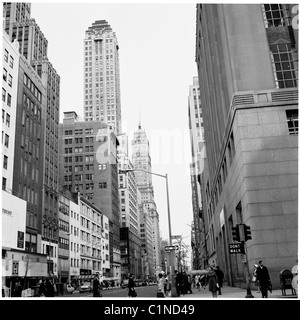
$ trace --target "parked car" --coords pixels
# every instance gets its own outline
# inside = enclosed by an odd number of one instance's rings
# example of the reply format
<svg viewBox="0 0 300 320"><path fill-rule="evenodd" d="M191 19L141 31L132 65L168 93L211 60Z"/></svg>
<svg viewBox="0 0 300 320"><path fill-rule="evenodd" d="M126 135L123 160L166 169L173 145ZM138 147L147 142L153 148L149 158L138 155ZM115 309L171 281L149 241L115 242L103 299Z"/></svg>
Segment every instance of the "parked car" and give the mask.
<svg viewBox="0 0 300 320"><path fill-rule="evenodd" d="M68 293L72 294L74 292L75 288L69 284L68 283L66 288Z"/></svg>
<svg viewBox="0 0 300 320"><path fill-rule="evenodd" d="M121 288L124 289L122 288L127 288L128 286L128 282L129 280L128 279L124 279L121 283Z"/></svg>
<svg viewBox="0 0 300 320"><path fill-rule="evenodd" d="M79 293L86 292L92 292L92 287L90 282L84 282L83 284L79 286Z"/></svg>

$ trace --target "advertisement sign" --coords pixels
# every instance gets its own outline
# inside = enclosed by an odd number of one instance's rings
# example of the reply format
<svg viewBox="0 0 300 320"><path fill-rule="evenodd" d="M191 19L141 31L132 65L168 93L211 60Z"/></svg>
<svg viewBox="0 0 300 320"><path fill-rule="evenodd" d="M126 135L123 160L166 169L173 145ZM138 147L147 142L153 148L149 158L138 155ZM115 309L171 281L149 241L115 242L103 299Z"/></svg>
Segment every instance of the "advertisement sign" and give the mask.
<svg viewBox="0 0 300 320"><path fill-rule="evenodd" d="M24 241L26 225L26 213L27 205L26 201L14 196L8 192L2 191L2 246L13 249L25 249L25 241Z"/></svg>

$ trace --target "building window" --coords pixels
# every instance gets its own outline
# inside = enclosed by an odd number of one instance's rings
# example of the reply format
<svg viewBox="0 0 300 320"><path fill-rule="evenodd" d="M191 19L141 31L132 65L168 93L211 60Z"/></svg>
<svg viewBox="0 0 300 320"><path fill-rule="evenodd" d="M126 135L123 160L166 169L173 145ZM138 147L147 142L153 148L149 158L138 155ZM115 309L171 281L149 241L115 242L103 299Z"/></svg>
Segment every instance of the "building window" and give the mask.
<svg viewBox="0 0 300 320"><path fill-rule="evenodd" d="M4 143L5 147L7 147L8 149L9 145L9 135L5 134L5 139Z"/></svg>
<svg viewBox="0 0 300 320"><path fill-rule="evenodd" d="M295 53L292 52L291 44L284 44L272 45L270 47L271 57L274 75L277 88L282 88L297 87L297 81L295 64L294 63L295 59L294 57Z"/></svg>
<svg viewBox="0 0 300 320"><path fill-rule="evenodd" d="M13 261L12 268L12 275L16 275L15 276L19 274L19 262L17 261Z"/></svg>
<svg viewBox="0 0 300 320"><path fill-rule="evenodd" d="M107 182L99 182L99 188L102 189L107 188Z"/></svg>
<svg viewBox="0 0 300 320"><path fill-rule="evenodd" d="M7 71L4 67L3 69L3 80L6 81L7 81Z"/></svg>
<svg viewBox="0 0 300 320"><path fill-rule="evenodd" d="M6 169L7 169L8 163L8 157L4 155L3 162L3 168Z"/></svg>
<svg viewBox="0 0 300 320"><path fill-rule="evenodd" d="M8 52L5 48L4 57L4 61L7 62L8 62Z"/></svg>
<svg viewBox="0 0 300 320"><path fill-rule="evenodd" d="M13 68L14 60L15 59L11 56L10 55L10 60L9 65L12 69Z"/></svg>
<svg viewBox="0 0 300 320"><path fill-rule="evenodd" d="M263 12L265 24L266 29L267 28L274 27L287 26L291 24L290 13L289 8L288 10L288 5L282 4L264 4L263 7Z"/></svg>
<svg viewBox="0 0 300 320"><path fill-rule="evenodd" d="M6 124L9 128L10 126L10 115L8 114L6 114Z"/></svg>
<svg viewBox="0 0 300 320"><path fill-rule="evenodd" d="M2 101L4 101L5 103L6 97L6 91L3 87L2 90Z"/></svg>
<svg viewBox="0 0 300 320"><path fill-rule="evenodd" d="M4 190L6 190L7 180L7 179L3 177L2 180L2 190L6 191Z"/></svg>
<svg viewBox="0 0 300 320"><path fill-rule="evenodd" d="M287 118L288 128L289 134L298 134L298 109L295 109L291 110L286 110L286 114Z"/></svg>
<svg viewBox="0 0 300 320"><path fill-rule="evenodd" d="M11 106L11 95L9 94L7 94L7 104L10 108Z"/></svg>
<svg viewBox="0 0 300 320"><path fill-rule="evenodd" d="M12 77L9 73L8 80L8 84L11 88L12 86Z"/></svg>

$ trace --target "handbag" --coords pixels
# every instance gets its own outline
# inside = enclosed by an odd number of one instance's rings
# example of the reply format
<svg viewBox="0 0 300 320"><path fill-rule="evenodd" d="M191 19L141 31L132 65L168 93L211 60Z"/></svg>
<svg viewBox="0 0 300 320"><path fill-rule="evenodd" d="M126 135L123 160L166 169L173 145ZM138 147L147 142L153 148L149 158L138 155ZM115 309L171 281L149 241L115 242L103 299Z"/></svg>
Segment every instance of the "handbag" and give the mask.
<svg viewBox="0 0 300 320"><path fill-rule="evenodd" d="M162 291L158 291L157 293L157 297L160 298L165 297L163 292Z"/></svg>
<svg viewBox="0 0 300 320"><path fill-rule="evenodd" d="M138 296L137 295L137 294L134 288L130 288L129 295L129 296L134 297Z"/></svg>
<svg viewBox="0 0 300 320"><path fill-rule="evenodd" d="M268 285L268 289L270 292L271 294L272 292L272 286L271 281Z"/></svg>

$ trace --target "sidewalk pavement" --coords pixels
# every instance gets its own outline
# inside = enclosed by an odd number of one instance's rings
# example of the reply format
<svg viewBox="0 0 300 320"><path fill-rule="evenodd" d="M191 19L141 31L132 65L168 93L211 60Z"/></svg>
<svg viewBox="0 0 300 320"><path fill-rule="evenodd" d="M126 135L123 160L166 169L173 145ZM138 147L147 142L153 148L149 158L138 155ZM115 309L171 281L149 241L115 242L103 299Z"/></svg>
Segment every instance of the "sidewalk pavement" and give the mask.
<svg viewBox="0 0 300 320"><path fill-rule="evenodd" d="M248 299L252 300L253 298L246 298L247 290L242 288L236 287L224 286L220 289L222 294L217 296L217 299ZM197 288L192 288L192 294L181 295L180 297L176 297L174 298L187 299L213 299L212 294L208 289L208 286L204 289L205 288L201 288L200 292ZM282 291L279 289L271 291L273 293L268 292L268 299L297 299L299 295L292 295L291 289L286 289L286 296L282 295ZM256 288L256 290L251 290L251 293L255 299L262 299L261 294L262 293L258 293Z"/></svg>

